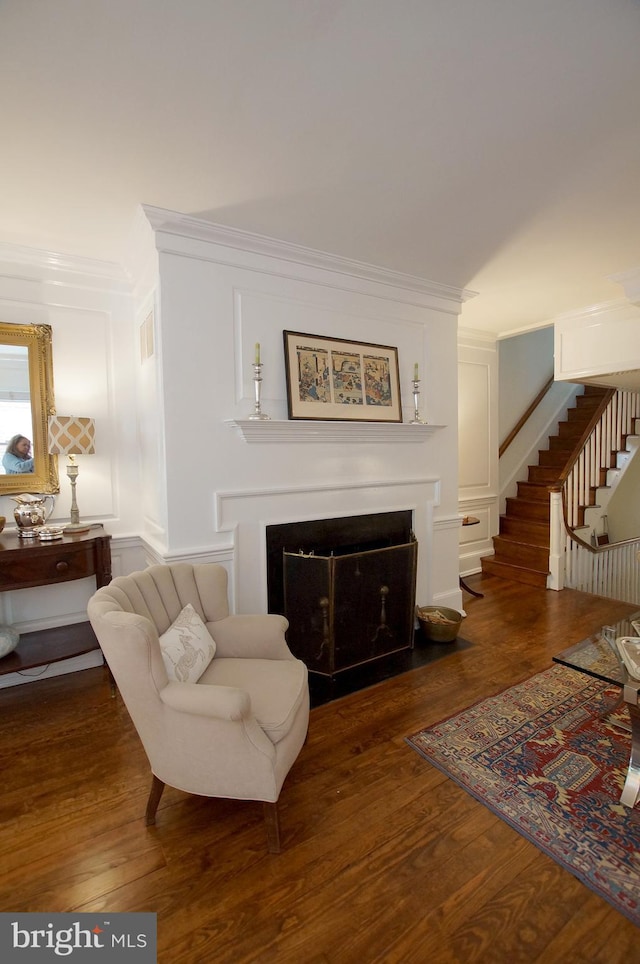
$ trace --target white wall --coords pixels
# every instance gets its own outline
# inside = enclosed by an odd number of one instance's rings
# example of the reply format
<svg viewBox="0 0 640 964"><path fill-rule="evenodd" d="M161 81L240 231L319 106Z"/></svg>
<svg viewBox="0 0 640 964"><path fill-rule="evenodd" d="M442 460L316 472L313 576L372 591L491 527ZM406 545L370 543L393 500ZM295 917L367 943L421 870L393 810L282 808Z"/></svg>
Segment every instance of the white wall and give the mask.
<svg viewBox="0 0 640 964"><path fill-rule="evenodd" d="M640 390L640 307L625 301L601 305L565 315L556 319L554 327L555 350L555 378L597 384L621 389Z"/></svg>
<svg viewBox="0 0 640 964"><path fill-rule="evenodd" d="M112 554L114 574L130 570L145 561L139 543L139 500L131 495L140 491L136 438L136 430L132 306L129 282L115 267L2 244L0 248L0 316L4 322L20 324L42 323L52 326L54 391L57 413L95 416L97 455L80 458L77 497L82 519L104 523L105 530L113 536ZM92 578L57 586L0 593L0 621L14 624L21 633L86 620L86 602L96 586ZM65 459L59 460L60 488L52 520L69 521L71 490L65 471ZM13 502L8 496L0 497L0 514L7 516L9 528L13 520ZM31 674L39 678L65 668L57 663L52 671L37 670ZM0 677L3 686L14 681L12 676Z"/></svg>
<svg viewBox="0 0 640 964"><path fill-rule="evenodd" d="M185 219L146 209L163 227L142 215L133 229L128 275L113 267L10 246L0 247L0 318L9 323L46 323L53 328L54 390L57 412L95 416L97 455L81 459L77 494L82 519L101 522L112 537L113 574L126 573L155 560L190 559L220 561L230 572L232 603L238 611L261 611L266 607L265 526L271 523L411 508L419 545L418 601L461 607L458 579L457 317L461 302L460 291L370 267ZM404 424L327 423L326 432L287 419L282 332L284 328L398 347ZM22 632L84 620L93 579L56 586L0 594L0 621L12 623ZM253 408L252 362L256 340L262 344L265 408L277 433L247 439L256 423L243 421ZM427 427L407 424L413 416L412 376L416 361L422 374L420 405ZM54 520L68 520L71 491L62 465ZM13 503L6 497L0 500L0 512L11 520ZM52 672L87 664L57 664Z"/></svg>
<svg viewBox="0 0 640 964"><path fill-rule="evenodd" d="M451 289L197 221L145 207L155 231L160 283L156 312L156 360L163 389L163 434L166 458L166 517L157 525L155 549L166 558L216 558L229 564L238 611L266 609L265 527L269 524L404 508L414 511L419 548L418 600L459 606L457 475L457 318L461 294ZM331 436L317 436L311 423L288 423L282 330L292 330L398 347L404 418L408 423L413 414L412 379L415 362L423 373L421 403L423 417L440 428L425 433L408 425L387 427L380 439L370 426L353 433L353 423L333 423ZM234 424L254 410L253 362L255 342L262 344L264 410L290 434L248 440Z"/></svg>
<svg viewBox="0 0 640 964"><path fill-rule="evenodd" d="M458 333L459 461L459 511L462 516L470 515L479 519L479 525L461 527L459 535L460 551L459 566L461 576L479 571L482 556L493 553L492 535L498 532L499 523L498 450L498 353L495 337L462 329Z"/></svg>
<svg viewBox="0 0 640 964"><path fill-rule="evenodd" d="M554 364L554 329L547 327L502 340L498 342L499 365L499 438L501 445L553 374ZM557 433L559 420L566 418L567 408L573 403L576 393L582 390L580 386L569 382L560 381L553 384L538 405L526 424L499 459L499 472L500 512L504 513L506 497L517 495L517 482L528 478L528 466L537 464L537 450L548 448L548 437Z"/></svg>
<svg viewBox="0 0 640 964"><path fill-rule="evenodd" d="M553 376L554 362L554 330L551 326L500 340L498 344L499 366L499 444L503 442L515 425L517 421L549 379Z"/></svg>
<svg viewBox="0 0 640 964"><path fill-rule="evenodd" d="M614 490L606 509L610 541L615 542L638 537L640 533L640 449L637 438L633 438L632 454L630 459Z"/></svg>

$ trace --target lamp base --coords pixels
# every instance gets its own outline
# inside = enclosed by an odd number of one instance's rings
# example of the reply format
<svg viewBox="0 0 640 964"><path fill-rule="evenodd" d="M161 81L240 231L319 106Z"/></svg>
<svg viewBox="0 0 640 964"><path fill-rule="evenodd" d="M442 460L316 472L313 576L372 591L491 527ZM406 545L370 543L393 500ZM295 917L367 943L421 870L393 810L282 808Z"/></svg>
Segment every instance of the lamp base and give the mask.
<svg viewBox="0 0 640 964"><path fill-rule="evenodd" d="M69 523L71 524L65 525L63 530L65 535L71 535L83 533L90 531L92 525L88 523Z"/></svg>

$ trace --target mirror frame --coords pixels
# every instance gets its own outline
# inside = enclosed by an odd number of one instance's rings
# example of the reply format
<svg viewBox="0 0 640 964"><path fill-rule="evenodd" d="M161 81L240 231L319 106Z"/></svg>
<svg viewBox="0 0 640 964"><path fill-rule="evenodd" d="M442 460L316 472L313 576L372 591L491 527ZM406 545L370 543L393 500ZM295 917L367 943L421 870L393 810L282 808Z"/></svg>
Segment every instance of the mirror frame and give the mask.
<svg viewBox="0 0 640 964"><path fill-rule="evenodd" d="M0 495L18 494L24 492L53 494L59 492L58 466L56 458L48 454L48 416L55 413L53 382L52 349L52 326L41 324L29 325L0 323L0 344L26 346L28 350L29 384L30 389L33 429L32 447L34 454L34 473L11 475L0 474Z"/></svg>

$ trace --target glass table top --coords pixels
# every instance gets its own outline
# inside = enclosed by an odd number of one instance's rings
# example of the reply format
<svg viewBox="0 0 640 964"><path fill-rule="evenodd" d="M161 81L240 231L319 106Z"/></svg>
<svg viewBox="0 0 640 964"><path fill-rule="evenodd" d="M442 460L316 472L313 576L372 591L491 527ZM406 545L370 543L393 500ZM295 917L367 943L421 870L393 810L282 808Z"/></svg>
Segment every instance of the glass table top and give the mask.
<svg viewBox="0 0 640 964"><path fill-rule="evenodd" d="M603 634L602 630L555 655L553 661L585 673L603 681L622 687L630 678L615 645L615 638L625 636L640 636L632 624L632 620L636 621L640 620L640 612L602 629L611 631ZM607 636L613 641L608 641Z"/></svg>

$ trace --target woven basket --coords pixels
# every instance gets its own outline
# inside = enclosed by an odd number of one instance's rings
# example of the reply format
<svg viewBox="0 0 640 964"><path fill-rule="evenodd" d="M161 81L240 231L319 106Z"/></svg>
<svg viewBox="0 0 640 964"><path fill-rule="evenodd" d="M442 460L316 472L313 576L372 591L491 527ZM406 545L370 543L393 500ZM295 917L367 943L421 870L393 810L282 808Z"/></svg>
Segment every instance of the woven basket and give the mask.
<svg viewBox="0 0 640 964"><path fill-rule="evenodd" d="M426 640L430 642L452 642L457 638L463 618L460 612L447 607L437 606L416 606L416 614L422 632Z"/></svg>

